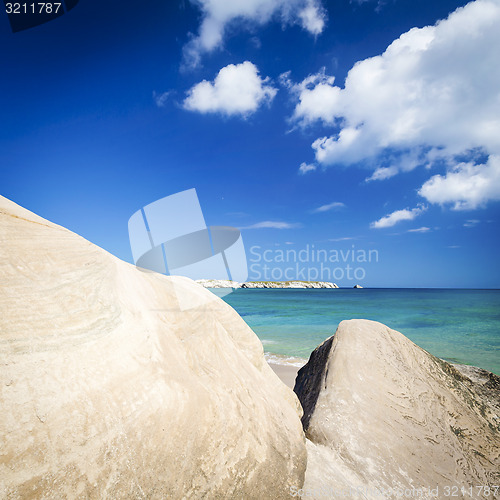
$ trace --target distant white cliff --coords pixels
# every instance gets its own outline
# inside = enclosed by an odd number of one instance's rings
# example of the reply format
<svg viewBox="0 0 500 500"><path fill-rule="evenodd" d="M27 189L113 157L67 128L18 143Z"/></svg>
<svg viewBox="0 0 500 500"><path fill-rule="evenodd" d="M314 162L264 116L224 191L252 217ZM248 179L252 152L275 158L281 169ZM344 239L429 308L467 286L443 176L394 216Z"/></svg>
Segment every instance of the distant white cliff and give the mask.
<svg viewBox="0 0 500 500"><path fill-rule="evenodd" d="M230 280L225 280L205 279L200 279L195 282L206 288L240 288L242 284L238 282Z"/></svg>
<svg viewBox="0 0 500 500"><path fill-rule="evenodd" d="M221 280L201 279L196 281L196 282L206 288L284 288L305 289L309 289L313 288L317 289L322 288L327 288L331 289L335 288L339 288L337 284L331 282L311 281L259 281L239 283L239 282L228 280Z"/></svg>
<svg viewBox="0 0 500 500"><path fill-rule="evenodd" d="M257 281L253 282L246 282L241 285L241 288L300 288L304 289L319 288L340 288L334 283L329 282L311 281L282 281L284 282L276 281Z"/></svg>

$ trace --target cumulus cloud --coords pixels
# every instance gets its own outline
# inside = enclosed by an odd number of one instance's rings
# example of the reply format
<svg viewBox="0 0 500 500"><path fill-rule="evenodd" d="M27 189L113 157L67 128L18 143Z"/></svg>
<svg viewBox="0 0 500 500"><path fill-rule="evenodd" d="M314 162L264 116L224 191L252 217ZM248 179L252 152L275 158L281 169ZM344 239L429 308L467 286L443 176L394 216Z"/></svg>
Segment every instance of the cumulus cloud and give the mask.
<svg viewBox="0 0 500 500"><path fill-rule="evenodd" d="M313 210L313 213L319 213L328 211L344 207L345 205L344 203L340 202L331 202L333 203L326 204L319 207Z"/></svg>
<svg viewBox="0 0 500 500"><path fill-rule="evenodd" d="M263 25L274 19L280 20L283 25L290 25L297 24L314 36L319 35L323 30L326 20L326 15L319 0L190 0L202 11L202 21L197 33L184 48L184 59L187 66L193 67L199 64L202 55L222 47L227 27L236 25L247 29L253 25Z"/></svg>
<svg viewBox="0 0 500 500"><path fill-rule="evenodd" d="M304 162L300 165L299 169L299 173L303 175L309 172L314 171L317 169L316 165L312 164L308 164Z"/></svg>
<svg viewBox="0 0 500 500"><path fill-rule="evenodd" d="M324 11L320 8L318 3L311 0L304 3L306 4L298 12L298 17L300 20L300 25L309 32L314 35L319 35L323 31L325 23L325 16Z"/></svg>
<svg viewBox="0 0 500 500"><path fill-rule="evenodd" d="M453 210L469 210L482 207L489 201L500 200L500 155L491 155L485 164L461 163L453 167L444 175L434 175L420 187L419 194L432 203L443 205L450 205Z"/></svg>
<svg viewBox="0 0 500 500"><path fill-rule="evenodd" d="M269 78L261 78L257 68L253 63L246 61L238 65L230 64L221 69L213 82L204 80L191 88L188 92L184 102L185 109L202 113L218 113L228 116L239 115L245 117L253 113L262 105L270 103L276 94L277 90L269 84Z"/></svg>
<svg viewBox="0 0 500 500"><path fill-rule="evenodd" d="M244 229L261 229L265 228L278 229L291 229L301 227L300 223L291 223L279 221L263 221L241 228Z"/></svg>
<svg viewBox="0 0 500 500"><path fill-rule="evenodd" d="M404 209L395 211L387 215L376 221L371 223L370 227L378 229L383 228L391 227L402 221L414 219L426 210L426 206L420 205L412 209Z"/></svg>
<svg viewBox="0 0 500 500"><path fill-rule="evenodd" d="M457 156L478 148L487 155L500 155L500 66L498 62L498 48L500 44L500 2L496 0L478 0L458 9L436 25L412 29L393 41L383 54L360 61L349 71L344 87L335 86L333 77L326 75L324 70L305 79L302 83L289 86L297 101L292 118L302 126L315 122L338 128L337 133L318 138L312 145L317 162L325 166L340 164L346 165L366 162L380 166L380 159L395 152L408 152L409 156L402 154L388 167L378 168L368 180L383 180L402 170L410 170L419 164L429 166L437 162L454 164ZM441 177L432 178L420 191L432 202L453 204L455 208L479 207L485 198L497 199L500 189L486 188L479 180L494 177L494 168L488 164L460 166ZM461 190L466 177L478 181L470 195ZM456 186L457 198L451 198L452 186ZM446 190L442 193L437 192L440 187Z"/></svg>
<svg viewBox="0 0 500 500"><path fill-rule="evenodd" d="M279 79L281 84L289 90L298 101L291 120L297 122L302 126L306 126L320 119L325 124L333 124L336 118L335 114L340 96L340 89L333 85L335 78L325 74L325 67L317 74L311 75L306 78L300 83L293 83L290 78L291 71L289 71L280 75Z"/></svg>

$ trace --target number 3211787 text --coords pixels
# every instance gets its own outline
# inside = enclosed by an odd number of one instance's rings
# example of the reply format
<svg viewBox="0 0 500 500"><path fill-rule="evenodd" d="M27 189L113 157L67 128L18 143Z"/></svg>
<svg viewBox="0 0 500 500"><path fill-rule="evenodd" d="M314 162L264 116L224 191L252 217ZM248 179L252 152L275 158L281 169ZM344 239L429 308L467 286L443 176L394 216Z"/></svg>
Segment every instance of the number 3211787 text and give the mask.
<svg viewBox="0 0 500 500"><path fill-rule="evenodd" d="M57 14L60 9L61 9L62 3L51 3L53 2L46 3L39 2L35 3L6 3L6 14Z"/></svg>

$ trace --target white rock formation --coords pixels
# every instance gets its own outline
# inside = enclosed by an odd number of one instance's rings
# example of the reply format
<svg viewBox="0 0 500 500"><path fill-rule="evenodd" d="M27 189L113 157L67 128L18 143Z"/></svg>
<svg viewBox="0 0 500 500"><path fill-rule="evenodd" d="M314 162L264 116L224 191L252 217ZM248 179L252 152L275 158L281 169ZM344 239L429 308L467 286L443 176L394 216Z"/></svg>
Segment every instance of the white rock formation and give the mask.
<svg viewBox="0 0 500 500"><path fill-rule="evenodd" d="M206 288L241 288L241 283L235 281L229 280L202 279L198 280L195 282Z"/></svg>
<svg viewBox="0 0 500 500"><path fill-rule="evenodd" d="M339 288L335 283L314 281L261 281L240 283L235 281L229 280L200 279L195 282L206 288L299 288L303 289L318 288Z"/></svg>
<svg viewBox="0 0 500 500"><path fill-rule="evenodd" d="M137 270L68 230L47 221L0 196L0 498L109 498L288 498L290 486L301 487L307 460L297 398L274 374L264 359L261 342L231 307L187 278L172 278ZM182 298L183 310L177 305Z"/></svg>
<svg viewBox="0 0 500 500"><path fill-rule="evenodd" d="M309 498L321 498L325 491L337 491L336 499L351 488L361 488L359 498L443 498L454 496L470 498L468 488L473 487L474 498L487 498L478 493L477 487L500 485L500 420L497 413L498 407L471 386L472 381L462 375L451 365L431 355L414 344L400 333L376 322L364 320L342 321L335 334L314 351L307 365L299 371L295 387L304 408L303 424L308 438L308 463L304 492L310 492ZM498 398L498 384L493 393Z"/></svg>
<svg viewBox="0 0 500 500"><path fill-rule="evenodd" d="M300 289L323 288L340 288L334 283L329 282L311 281L256 281L254 282L246 282L241 285L241 288L295 288Z"/></svg>
<svg viewBox="0 0 500 500"><path fill-rule="evenodd" d="M358 289L362 289L363 287L361 285L357 284L352 288Z"/></svg>

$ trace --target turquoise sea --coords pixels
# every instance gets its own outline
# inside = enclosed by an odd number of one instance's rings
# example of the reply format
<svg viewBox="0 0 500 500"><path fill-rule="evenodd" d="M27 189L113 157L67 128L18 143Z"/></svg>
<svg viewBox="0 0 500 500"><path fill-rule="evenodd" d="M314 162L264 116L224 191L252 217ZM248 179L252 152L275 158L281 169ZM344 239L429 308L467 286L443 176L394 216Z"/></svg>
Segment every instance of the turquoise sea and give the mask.
<svg viewBox="0 0 500 500"><path fill-rule="evenodd" d="M455 363L470 364L500 374L500 290L424 289L239 289L223 297L243 318L261 339L268 359L284 363L303 364L317 345L334 333L339 322L345 319L361 318L379 321L404 334L418 345L436 356Z"/></svg>

